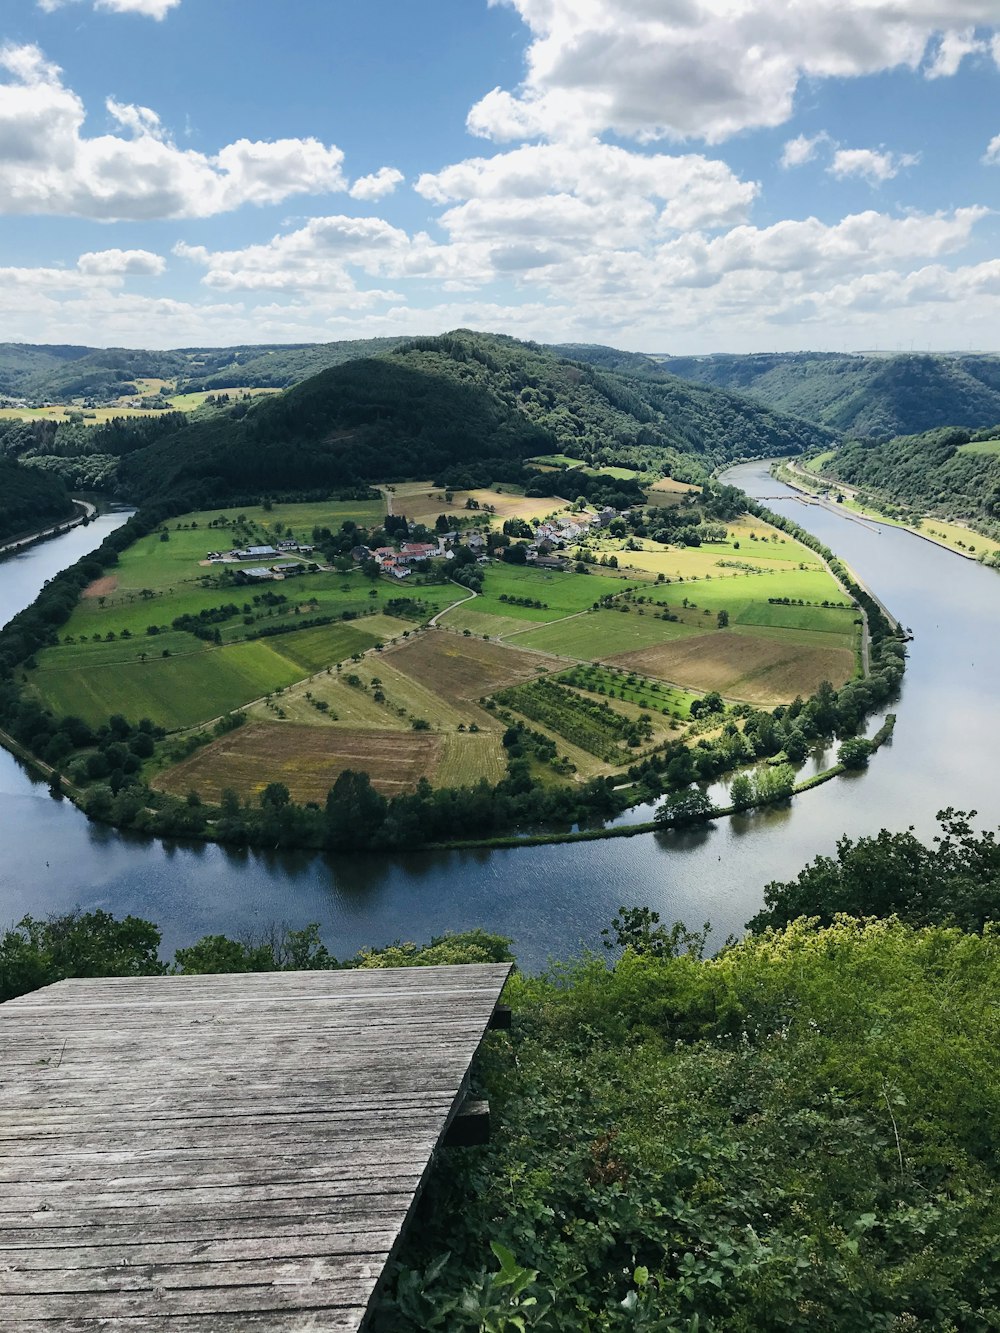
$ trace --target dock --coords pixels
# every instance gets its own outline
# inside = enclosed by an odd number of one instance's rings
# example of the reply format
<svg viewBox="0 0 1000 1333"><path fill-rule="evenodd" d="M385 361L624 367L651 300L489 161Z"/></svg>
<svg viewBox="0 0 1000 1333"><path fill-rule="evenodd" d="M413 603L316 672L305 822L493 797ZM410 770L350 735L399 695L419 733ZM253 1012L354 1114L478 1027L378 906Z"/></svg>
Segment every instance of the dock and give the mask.
<svg viewBox="0 0 1000 1333"><path fill-rule="evenodd" d="M5 1333L202 1333L354 1333L365 1328L379 1284L406 1227L437 1151L464 1107L471 1062L495 1016L510 964L62 981L0 1006L0 1325Z"/></svg>

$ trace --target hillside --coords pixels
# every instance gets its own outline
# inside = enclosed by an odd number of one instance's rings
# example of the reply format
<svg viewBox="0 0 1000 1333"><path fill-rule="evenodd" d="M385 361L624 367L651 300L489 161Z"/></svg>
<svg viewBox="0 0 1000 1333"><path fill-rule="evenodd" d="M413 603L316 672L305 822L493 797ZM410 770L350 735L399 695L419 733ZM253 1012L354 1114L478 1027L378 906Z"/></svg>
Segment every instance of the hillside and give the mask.
<svg viewBox="0 0 1000 1333"><path fill-rule="evenodd" d="M852 436L881 438L914 434L949 425L977 429L1000 421L1000 358L981 356L963 358L929 355L874 357L803 353L742 356L670 357L658 362L644 357L633 372L657 377L670 374L718 388L750 394L767 405Z"/></svg>
<svg viewBox="0 0 1000 1333"><path fill-rule="evenodd" d="M966 430L949 429L902 437L878 444L849 443L823 462L823 474L922 512L963 519L987 526L1000 522L1000 440L989 438L998 432L988 430L972 435Z"/></svg>
<svg viewBox="0 0 1000 1333"><path fill-rule="evenodd" d="M669 377L656 381L602 372L513 339L462 331L437 338L413 340L382 356L352 360L311 378L283 395L201 420L190 420L122 460L121 481L127 495L139 500L177 494L200 504L251 491L346 487L457 470L455 485L524 478L523 460L555 451L597 466L612 464L696 481L732 458L796 453L830 447L830 433L728 394Z"/></svg>
<svg viewBox="0 0 1000 1333"><path fill-rule="evenodd" d="M71 517L75 511L63 482L59 479L36 470L23 467L12 460L0 458L0 543L10 539Z"/></svg>

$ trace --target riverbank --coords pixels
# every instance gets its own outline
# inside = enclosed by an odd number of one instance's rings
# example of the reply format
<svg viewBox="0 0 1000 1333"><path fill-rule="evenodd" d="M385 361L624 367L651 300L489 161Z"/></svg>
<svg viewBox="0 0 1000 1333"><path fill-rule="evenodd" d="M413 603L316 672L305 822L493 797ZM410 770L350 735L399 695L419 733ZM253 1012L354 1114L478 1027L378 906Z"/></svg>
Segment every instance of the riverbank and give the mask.
<svg viewBox="0 0 1000 1333"><path fill-rule="evenodd" d="M75 517L15 539L0 546L0 561L23 552L50 539L63 536L82 524L90 522L98 513L97 507L88 501L74 498L73 503L79 511Z"/></svg>
<svg viewBox="0 0 1000 1333"><path fill-rule="evenodd" d="M818 504L838 512L847 519L856 514L877 525L898 529L971 562L990 565L977 550L962 549L967 546L962 537L949 535L939 529L952 529L987 545L987 553L992 557L1000 556L1000 543L968 526L947 521L930 514L921 515L921 523L938 524L938 531L928 531L885 514L873 507L862 504L858 498L860 491L834 478L829 478L803 467L799 459L778 460L780 479ZM820 489L834 487L846 497L843 504L835 504L815 492Z"/></svg>

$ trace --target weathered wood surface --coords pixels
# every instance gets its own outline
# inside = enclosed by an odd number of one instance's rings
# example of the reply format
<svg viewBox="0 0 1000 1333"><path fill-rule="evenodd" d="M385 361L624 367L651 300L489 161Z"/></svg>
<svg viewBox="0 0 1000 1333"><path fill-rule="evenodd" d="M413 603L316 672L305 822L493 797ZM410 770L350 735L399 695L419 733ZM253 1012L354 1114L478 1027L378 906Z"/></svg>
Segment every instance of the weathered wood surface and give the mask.
<svg viewBox="0 0 1000 1333"><path fill-rule="evenodd" d="M507 964L435 968L65 981L0 1007L0 1325L5 1333L254 1333L357 1333L422 1185L433 1155L461 1104L470 1067L509 972Z"/></svg>

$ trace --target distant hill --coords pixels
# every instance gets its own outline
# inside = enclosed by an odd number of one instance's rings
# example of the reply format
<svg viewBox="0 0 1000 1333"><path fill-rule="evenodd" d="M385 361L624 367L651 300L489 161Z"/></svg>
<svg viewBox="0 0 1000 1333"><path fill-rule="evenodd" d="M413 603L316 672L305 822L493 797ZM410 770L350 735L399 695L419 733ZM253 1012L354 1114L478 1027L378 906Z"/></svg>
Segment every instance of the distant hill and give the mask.
<svg viewBox="0 0 1000 1333"><path fill-rule="evenodd" d="M61 345L0 344L0 395L23 396L27 392L25 386L46 374L57 376L67 364L88 356L94 349L81 346Z"/></svg>
<svg viewBox="0 0 1000 1333"><path fill-rule="evenodd" d="M192 418L122 459L120 477L127 494L138 500L183 494L200 503L246 491L347 487L414 476L457 475L510 481L523 476L525 458L557 451L596 465L615 464L696 481L732 458L798 453L830 447L832 434L730 394L667 377L652 380L604 371L559 357L544 348L505 337L460 331L439 337L411 340L380 356L347 361L273 397L201 420Z"/></svg>
<svg viewBox="0 0 1000 1333"><path fill-rule="evenodd" d="M72 517L74 509L64 483L58 478L34 469L21 466L15 460L0 458L0 543Z"/></svg>
<svg viewBox="0 0 1000 1333"><path fill-rule="evenodd" d="M195 349L188 353L190 359L178 387L183 391L211 390L232 387L256 387L285 388L301 382L322 371L353 360L377 355L394 349L407 340L400 338L374 338L362 340L349 340L320 344L250 346L208 350Z"/></svg>
<svg viewBox="0 0 1000 1333"><path fill-rule="evenodd" d="M405 340L397 337L315 344L246 345L221 348L185 348L166 351L118 348L99 349L82 346L0 344L0 394L37 401L68 402L77 398L108 399L135 392L137 381L151 379L176 380L179 393L235 387L287 387L345 361L390 350Z"/></svg>
<svg viewBox="0 0 1000 1333"><path fill-rule="evenodd" d="M613 348L576 346L555 350L593 364L655 379L671 375L718 388L748 394L771 407L855 437L889 438L949 426L977 429L1000 421L1000 356L951 357L934 355L860 356L815 353L688 357L656 357L617 352Z"/></svg>

